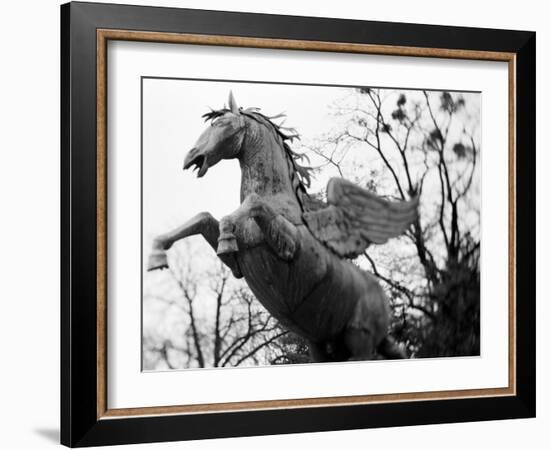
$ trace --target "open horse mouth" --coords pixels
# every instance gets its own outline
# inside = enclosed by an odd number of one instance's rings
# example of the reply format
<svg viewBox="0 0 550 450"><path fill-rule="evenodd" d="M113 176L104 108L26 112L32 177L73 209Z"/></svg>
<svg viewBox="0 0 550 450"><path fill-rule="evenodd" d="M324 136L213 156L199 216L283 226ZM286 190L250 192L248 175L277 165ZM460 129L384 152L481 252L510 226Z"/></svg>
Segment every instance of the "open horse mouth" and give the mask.
<svg viewBox="0 0 550 450"><path fill-rule="evenodd" d="M208 165L206 157L203 155L198 155L190 159L185 161L183 169L186 170L190 168L190 167L194 165L193 171L198 169L197 177L200 178L206 173L208 169Z"/></svg>

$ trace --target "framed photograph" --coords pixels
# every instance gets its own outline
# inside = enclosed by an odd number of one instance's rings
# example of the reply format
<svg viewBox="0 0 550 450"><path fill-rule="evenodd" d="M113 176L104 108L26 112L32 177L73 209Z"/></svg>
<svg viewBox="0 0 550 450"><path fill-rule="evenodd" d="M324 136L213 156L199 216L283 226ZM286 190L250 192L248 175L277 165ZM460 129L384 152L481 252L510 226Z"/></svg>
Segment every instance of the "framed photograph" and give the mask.
<svg viewBox="0 0 550 450"><path fill-rule="evenodd" d="M535 417L535 33L530 32L70 2L61 7L61 175L62 227L61 370L61 442L71 447L453 422Z"/></svg>

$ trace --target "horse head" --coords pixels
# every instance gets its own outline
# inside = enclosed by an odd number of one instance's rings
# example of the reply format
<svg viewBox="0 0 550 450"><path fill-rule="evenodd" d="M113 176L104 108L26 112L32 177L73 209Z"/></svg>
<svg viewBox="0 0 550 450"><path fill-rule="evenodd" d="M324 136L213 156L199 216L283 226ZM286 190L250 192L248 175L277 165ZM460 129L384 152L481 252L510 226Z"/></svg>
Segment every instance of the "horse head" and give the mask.
<svg viewBox="0 0 550 450"><path fill-rule="evenodd" d="M244 118L239 109L231 91L229 97L229 108L211 112L204 115L207 120L211 120L211 124L200 136L195 145L187 154L184 161L183 169L185 170L194 165L195 169L199 169L197 176L200 177L204 176L208 169L216 164L223 159L232 159L238 157L240 151L244 140L246 123Z"/></svg>

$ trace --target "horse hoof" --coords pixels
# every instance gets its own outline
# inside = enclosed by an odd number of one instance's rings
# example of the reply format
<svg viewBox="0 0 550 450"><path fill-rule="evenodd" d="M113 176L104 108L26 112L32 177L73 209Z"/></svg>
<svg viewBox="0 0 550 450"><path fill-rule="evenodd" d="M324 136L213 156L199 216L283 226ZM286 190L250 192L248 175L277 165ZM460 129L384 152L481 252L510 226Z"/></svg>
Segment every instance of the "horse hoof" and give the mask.
<svg viewBox="0 0 550 450"><path fill-rule="evenodd" d="M220 255L237 252L238 250L237 242L235 237L234 236L232 237L226 237L218 240L217 254Z"/></svg>
<svg viewBox="0 0 550 450"><path fill-rule="evenodd" d="M151 271L159 269L163 269L168 268L167 256L165 250L153 250L150 255L148 260L147 271Z"/></svg>

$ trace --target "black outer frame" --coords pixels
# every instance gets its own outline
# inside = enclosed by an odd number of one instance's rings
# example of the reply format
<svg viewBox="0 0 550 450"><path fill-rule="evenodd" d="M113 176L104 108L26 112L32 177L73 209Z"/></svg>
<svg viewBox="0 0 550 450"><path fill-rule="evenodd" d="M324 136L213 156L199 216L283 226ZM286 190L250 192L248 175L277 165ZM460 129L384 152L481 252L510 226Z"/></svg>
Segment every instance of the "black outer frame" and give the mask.
<svg viewBox="0 0 550 450"><path fill-rule="evenodd" d="M78 2L61 5L61 443L70 447L305 432L533 417L536 409L535 392L535 60L535 32L530 32L319 18L87 3ZM517 396L513 396L291 409L104 419L97 420L97 389L96 182L96 32L99 28L254 37L507 52L516 53L516 199L517 278L516 285Z"/></svg>

